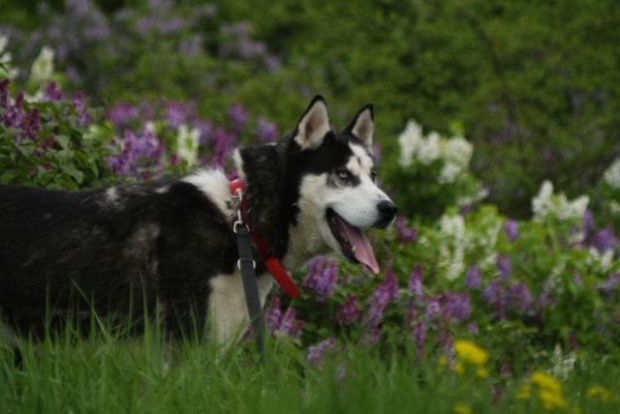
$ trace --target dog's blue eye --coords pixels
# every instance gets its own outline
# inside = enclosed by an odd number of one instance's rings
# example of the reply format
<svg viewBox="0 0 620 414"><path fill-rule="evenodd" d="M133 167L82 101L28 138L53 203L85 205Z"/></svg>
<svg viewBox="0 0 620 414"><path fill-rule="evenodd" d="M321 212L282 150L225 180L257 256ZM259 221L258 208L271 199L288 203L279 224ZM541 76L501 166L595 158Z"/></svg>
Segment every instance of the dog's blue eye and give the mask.
<svg viewBox="0 0 620 414"><path fill-rule="evenodd" d="M342 180L348 180L351 178L351 174L346 170L338 170L337 173L338 177Z"/></svg>

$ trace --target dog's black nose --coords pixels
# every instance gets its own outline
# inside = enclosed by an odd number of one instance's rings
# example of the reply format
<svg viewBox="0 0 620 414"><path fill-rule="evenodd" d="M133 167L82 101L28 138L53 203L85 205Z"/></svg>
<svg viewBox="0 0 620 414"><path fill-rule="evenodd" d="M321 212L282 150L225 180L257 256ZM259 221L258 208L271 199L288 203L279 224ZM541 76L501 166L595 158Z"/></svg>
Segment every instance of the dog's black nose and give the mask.
<svg viewBox="0 0 620 414"><path fill-rule="evenodd" d="M377 227L381 228L385 228L391 223L395 216L397 211L397 208L392 202L385 200L378 202L377 208L379 212L380 217L376 224Z"/></svg>

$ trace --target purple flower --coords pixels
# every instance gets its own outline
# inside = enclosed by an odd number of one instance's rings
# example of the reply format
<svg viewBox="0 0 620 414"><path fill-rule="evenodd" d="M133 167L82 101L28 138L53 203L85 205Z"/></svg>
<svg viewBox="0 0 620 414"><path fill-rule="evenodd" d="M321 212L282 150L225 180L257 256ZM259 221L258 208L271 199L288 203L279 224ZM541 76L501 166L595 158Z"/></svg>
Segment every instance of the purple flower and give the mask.
<svg viewBox="0 0 620 414"><path fill-rule="evenodd" d="M44 95L44 99L47 101L61 101L63 97L63 95L62 91L58 88L58 84L56 82L52 81L50 82L49 82L46 88Z"/></svg>
<svg viewBox="0 0 620 414"><path fill-rule="evenodd" d="M201 35L193 35L187 40L182 40L179 46L179 49L182 54L191 57L197 56L202 47L203 39Z"/></svg>
<svg viewBox="0 0 620 414"><path fill-rule="evenodd" d="M509 219L505 222L504 226L504 230L506 234L509 241L509 242L513 242L517 239L518 235L518 224L515 220Z"/></svg>
<svg viewBox="0 0 620 414"><path fill-rule="evenodd" d="M499 292L499 284L497 280L494 280L484 289L482 297L489 304L494 304L497 299Z"/></svg>
<svg viewBox="0 0 620 414"><path fill-rule="evenodd" d="M359 309L356 295L352 294L347 297L345 301L340 308L337 314L337 319L340 324L345 325L350 325L358 319L361 313L360 309Z"/></svg>
<svg viewBox="0 0 620 414"><path fill-rule="evenodd" d="M467 329L469 334L474 335L478 334L479 330L478 325L474 323L469 323Z"/></svg>
<svg viewBox="0 0 620 414"><path fill-rule="evenodd" d="M316 296L317 302L323 302L330 297L335 287L337 279L337 265L334 263L329 263L325 266L325 259L320 256L311 261L308 266L308 271L302 282L302 286L312 291Z"/></svg>
<svg viewBox="0 0 620 414"><path fill-rule="evenodd" d="M422 267L420 264L416 264L412 272L408 281L408 289L414 296L421 299L424 295L422 281Z"/></svg>
<svg viewBox="0 0 620 414"><path fill-rule="evenodd" d="M331 262L327 265L323 271L321 277L317 281L316 285L314 286L314 290L316 294L316 298L318 302L323 302L328 299L331 295L335 287L337 280L338 271L336 263Z"/></svg>
<svg viewBox="0 0 620 414"><path fill-rule="evenodd" d="M265 318L268 331L271 336L275 336L278 335L295 338L299 338L305 324L303 321L296 319L296 311L290 306L283 315L280 306L280 302L279 298L275 297L265 311Z"/></svg>
<svg viewBox="0 0 620 414"><path fill-rule="evenodd" d="M481 280L481 275L479 270L475 264L469 266L466 272L465 279L465 285L467 288L476 290L480 288Z"/></svg>
<svg viewBox="0 0 620 414"><path fill-rule="evenodd" d="M282 317L280 326L278 330L282 335L294 338L299 338L305 324L304 322L296 319L296 313L294 307L289 307L286 311Z"/></svg>
<svg viewBox="0 0 620 414"><path fill-rule="evenodd" d="M406 218L401 216L396 219L395 223L395 227L399 237L400 243L409 243L415 240L417 236L417 230L413 227L406 227Z"/></svg>
<svg viewBox="0 0 620 414"><path fill-rule="evenodd" d="M426 340L427 328L423 321L418 321L413 327L410 336L411 339L414 343L416 347L416 351L418 352L418 355L422 353L424 348L425 340Z"/></svg>
<svg viewBox="0 0 620 414"><path fill-rule="evenodd" d="M509 289L507 295L508 304L512 307L521 311L524 312L530 309L533 301L532 296L526 284L522 282L519 282L512 285Z"/></svg>
<svg viewBox="0 0 620 414"><path fill-rule="evenodd" d="M319 277L325 265L326 260L325 260L324 256L318 256L313 258L308 262L306 275L302 281L302 286L310 288L316 283L315 279Z"/></svg>
<svg viewBox="0 0 620 414"><path fill-rule="evenodd" d="M75 107L75 111L77 119L78 124L82 126L86 125L90 122L90 118L87 113L84 101L83 93L78 92L73 96L72 101Z"/></svg>
<svg viewBox="0 0 620 414"><path fill-rule="evenodd" d="M323 361L324 355L329 352L333 352L336 348L336 340L333 338L329 338L312 346L308 348L307 360L311 365L318 366L322 365Z"/></svg>
<svg viewBox="0 0 620 414"><path fill-rule="evenodd" d="M241 104L235 104L229 108L228 112L228 116L230 121L232 125L232 130L237 133L241 131L245 125L248 118L248 114Z"/></svg>
<svg viewBox="0 0 620 414"><path fill-rule="evenodd" d="M466 294L453 293L449 293L444 297L443 306L443 312L444 318L449 320L452 319L456 320L457 322L461 322L465 320L469 317L471 311L470 308L470 297Z"/></svg>
<svg viewBox="0 0 620 414"><path fill-rule="evenodd" d="M211 137L211 123L207 120L203 120L205 121L196 121L194 125L200 132L199 143L200 147L206 145Z"/></svg>
<svg viewBox="0 0 620 414"><path fill-rule="evenodd" d="M391 268L387 268L385 279L382 285L385 289L390 301L394 301L398 299L398 283L394 273Z"/></svg>
<svg viewBox="0 0 620 414"><path fill-rule="evenodd" d="M365 334L361 340L361 343L365 345L369 345L373 346L377 344L378 343L381 336L382 331L381 327L377 327L370 328L370 331Z"/></svg>
<svg viewBox="0 0 620 414"><path fill-rule="evenodd" d="M222 126L218 125L215 130L213 134L213 153L211 162L212 166L218 168L223 168L226 158L234 145L236 140L234 135L227 132Z"/></svg>
<svg viewBox="0 0 620 414"><path fill-rule="evenodd" d="M270 304L265 311L265 317L267 328L269 333L273 336L280 326L282 322L282 313L280 309L280 301L278 297L274 297Z"/></svg>
<svg viewBox="0 0 620 414"><path fill-rule="evenodd" d="M169 126L174 129L178 128L181 124L186 123L190 116L193 110L193 105L189 104L188 105L184 105L178 102L172 101L174 102L168 102L166 106L166 118Z"/></svg>
<svg viewBox="0 0 620 414"><path fill-rule="evenodd" d="M613 250L616 246L618 242L613 229L611 226L607 226L607 227L599 231L593 236L591 244L596 248L599 252L604 253L609 250Z"/></svg>
<svg viewBox="0 0 620 414"><path fill-rule="evenodd" d="M549 296L547 292L543 292L538 296L537 301L537 307L541 310L551 306L555 303L554 302Z"/></svg>
<svg viewBox="0 0 620 414"><path fill-rule="evenodd" d="M23 116L21 123L21 130L20 139L28 139L32 140L36 139L37 135L40 130L40 122L38 109L34 108Z"/></svg>
<svg viewBox="0 0 620 414"><path fill-rule="evenodd" d="M4 79L0 80L0 108L7 108L9 104L9 87L10 83L9 79Z"/></svg>
<svg viewBox="0 0 620 414"><path fill-rule="evenodd" d="M598 286L598 289L603 292L603 293L608 294L612 292L617 289L619 284L620 284L620 274L611 274L607 280Z"/></svg>
<svg viewBox="0 0 620 414"><path fill-rule="evenodd" d="M126 103L118 103L111 108L106 117L113 123L114 127L118 129L126 125L130 121L139 117L139 112L138 108Z"/></svg>
<svg viewBox="0 0 620 414"><path fill-rule="evenodd" d="M430 298L427 303L425 315L426 321L428 323L430 323L434 321L440 313L441 310L439 301L435 298Z"/></svg>
<svg viewBox="0 0 620 414"><path fill-rule="evenodd" d="M278 70L281 66L282 64L280 59L276 56L271 55L267 55L263 58L263 62L268 72L274 72Z"/></svg>
<svg viewBox="0 0 620 414"><path fill-rule="evenodd" d="M498 281L494 280L485 288L482 295L484 300L490 305L495 306L496 311L496 315L498 319L504 319L505 315L505 309L506 305L505 300L504 293Z"/></svg>
<svg viewBox="0 0 620 414"><path fill-rule="evenodd" d="M503 255L498 255L496 262L496 267L500 275L500 279L503 281L507 281L509 279L511 271L511 257Z"/></svg>
<svg viewBox="0 0 620 414"><path fill-rule="evenodd" d="M19 128L21 124L24 114L23 106L24 100L24 95L20 91L17 95L14 103L8 105L3 116L3 122L6 127L13 128Z"/></svg>
<svg viewBox="0 0 620 414"><path fill-rule="evenodd" d="M275 141L277 137L278 133L278 129L275 123L269 122L265 117L259 116L256 123L255 134L259 140L259 141L267 143Z"/></svg>
<svg viewBox="0 0 620 414"><path fill-rule="evenodd" d="M129 130L126 130L122 140L120 140L121 152L120 154L112 156L108 159L108 166L114 173L120 176L132 176L139 177L142 169L147 168L158 167L160 163L163 152L163 146L150 131L145 129L138 135Z"/></svg>
<svg viewBox="0 0 620 414"><path fill-rule="evenodd" d="M398 296L398 288L396 279L391 269L387 269L385 281L376 288L370 299L369 309L364 320L366 324L372 327L378 326L381 322L383 317L383 313L388 304L392 301L396 300Z"/></svg>

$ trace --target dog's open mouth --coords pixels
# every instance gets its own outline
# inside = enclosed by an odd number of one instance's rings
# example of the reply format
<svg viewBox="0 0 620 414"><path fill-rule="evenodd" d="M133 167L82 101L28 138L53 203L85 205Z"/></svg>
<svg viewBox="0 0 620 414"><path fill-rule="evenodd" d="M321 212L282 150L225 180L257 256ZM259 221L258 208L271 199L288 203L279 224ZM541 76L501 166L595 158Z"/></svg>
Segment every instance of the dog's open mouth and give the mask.
<svg viewBox="0 0 620 414"><path fill-rule="evenodd" d="M331 208L326 211L326 218L332 233L339 244L344 256L355 262L361 263L365 265L375 274L379 274L379 267L372 248L368 240L359 228L353 226L348 223Z"/></svg>

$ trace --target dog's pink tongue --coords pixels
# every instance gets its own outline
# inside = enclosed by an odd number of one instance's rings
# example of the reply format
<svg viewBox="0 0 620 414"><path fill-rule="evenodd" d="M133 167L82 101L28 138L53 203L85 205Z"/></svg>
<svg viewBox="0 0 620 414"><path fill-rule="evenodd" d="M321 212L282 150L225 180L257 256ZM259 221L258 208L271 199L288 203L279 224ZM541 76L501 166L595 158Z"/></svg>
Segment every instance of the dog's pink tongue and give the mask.
<svg viewBox="0 0 620 414"><path fill-rule="evenodd" d="M353 253L356 259L361 263L367 266L374 274L378 274L380 269L374 254L374 252L368 240L359 229L352 226L340 219L340 224L345 231L347 237L353 248Z"/></svg>

